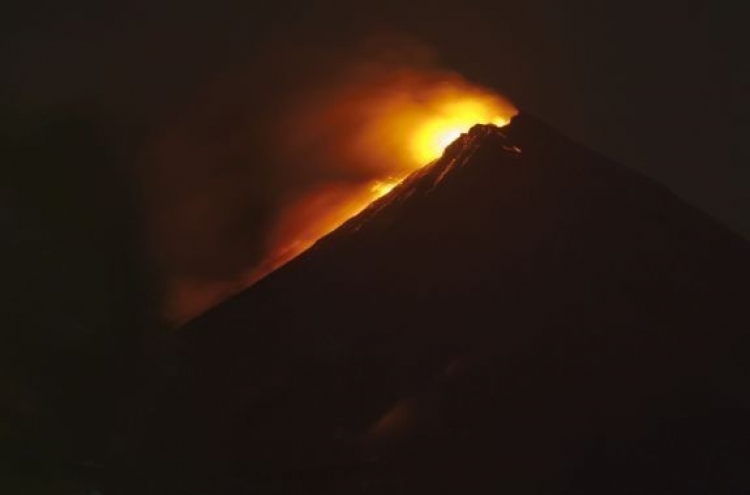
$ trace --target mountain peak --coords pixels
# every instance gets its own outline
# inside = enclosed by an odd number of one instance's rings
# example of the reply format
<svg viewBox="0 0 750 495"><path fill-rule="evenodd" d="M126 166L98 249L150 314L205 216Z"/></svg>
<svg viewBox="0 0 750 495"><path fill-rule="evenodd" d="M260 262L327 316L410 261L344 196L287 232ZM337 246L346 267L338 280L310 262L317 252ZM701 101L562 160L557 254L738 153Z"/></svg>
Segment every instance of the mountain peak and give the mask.
<svg viewBox="0 0 750 495"><path fill-rule="evenodd" d="M447 146L442 156L424 167L412 173L388 193L374 202L357 215L346 222L338 229L319 242L324 244L330 240L347 236L359 230L378 216L385 216L401 207L406 203L416 201L435 190L444 180L457 173L471 161L472 155L480 148L492 149L511 160L522 152L520 148L514 145L499 126L491 124L476 124L467 132L462 134Z"/></svg>
<svg viewBox="0 0 750 495"><path fill-rule="evenodd" d="M616 485L624 492L688 491L717 472L745 486L748 470L720 456L705 458L705 452L747 452L747 413L750 407L746 297L750 290L750 248L741 238L676 198L667 189L576 144L523 113L505 127L477 125L449 146L442 157L420 170L305 253L244 292L189 323L173 337L169 372L154 388L162 408L144 448L133 454L165 494L185 480L212 493L360 493L362 486L374 487L369 493L452 493L478 491L535 493L545 491L522 480L550 480L560 493L604 493ZM650 473L636 480L632 472Z"/></svg>

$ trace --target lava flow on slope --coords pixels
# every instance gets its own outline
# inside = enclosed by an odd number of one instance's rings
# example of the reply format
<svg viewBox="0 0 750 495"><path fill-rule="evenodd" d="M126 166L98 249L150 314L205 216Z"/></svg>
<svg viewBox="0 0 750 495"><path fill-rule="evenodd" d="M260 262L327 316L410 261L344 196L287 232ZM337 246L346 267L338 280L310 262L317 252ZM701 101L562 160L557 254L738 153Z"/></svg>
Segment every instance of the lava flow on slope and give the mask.
<svg viewBox="0 0 750 495"><path fill-rule="evenodd" d="M123 493L317 493L321 494L464 493L613 493L688 493L696 486L725 487L747 486L750 407L746 297L750 290L750 248L744 240L649 180L578 145L533 118L520 113L506 126L479 125L453 143L442 157L422 169L303 254L243 292L193 320L167 342L156 358L164 372L148 386L149 394L136 398L121 462Z"/></svg>
<svg viewBox="0 0 750 495"><path fill-rule="evenodd" d="M518 112L512 104L492 91L476 85L453 72L426 65L367 60L328 69L323 80L290 90L288 95L268 105L268 114L256 115L258 109L228 108L224 111L208 106L187 124L165 134L153 151L154 161L166 169L153 175L153 243L165 286L163 309L164 317L178 327L223 300L253 284L309 248L314 243L393 188L409 174L439 158L447 145L476 123L504 125ZM215 126L223 129L220 115L243 115L237 131L215 136Z"/></svg>
<svg viewBox="0 0 750 495"><path fill-rule="evenodd" d="M517 111L508 101L455 75L434 78L409 71L390 76L386 81L379 81L340 90L322 108L304 109L302 119L295 119L288 134L293 149L306 149L318 147L329 138L328 134L337 135L336 154L342 162L351 162L354 169L365 163L367 168L377 171L373 178L358 184L347 182L339 186L326 186L309 191L286 208L272 236L270 253L249 277L247 284L254 283L306 250L318 240L361 212L364 208L389 192L413 172L432 163L442 155L445 148L476 124L506 125ZM347 131L337 131L344 126Z"/></svg>

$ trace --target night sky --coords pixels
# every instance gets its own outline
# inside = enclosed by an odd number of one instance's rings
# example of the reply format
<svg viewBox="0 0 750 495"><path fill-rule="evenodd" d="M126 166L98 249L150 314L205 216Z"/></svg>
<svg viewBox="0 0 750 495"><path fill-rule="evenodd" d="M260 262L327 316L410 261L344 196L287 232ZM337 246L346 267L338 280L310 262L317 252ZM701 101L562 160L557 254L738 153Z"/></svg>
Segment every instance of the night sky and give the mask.
<svg viewBox="0 0 750 495"><path fill-rule="evenodd" d="M371 34L394 33L410 36L436 49L444 65L509 97L523 110L539 116L573 138L664 183L682 196L747 236L750 232L750 157L747 146L750 73L743 2L662 2L446 1L285 2L249 1L178 2L137 0L126 2L24 2L2 16L3 99L17 107L64 103L91 107L133 132L136 144L179 112L199 94L203 86L241 66L263 78L264 68L254 64L274 44L344 46Z"/></svg>

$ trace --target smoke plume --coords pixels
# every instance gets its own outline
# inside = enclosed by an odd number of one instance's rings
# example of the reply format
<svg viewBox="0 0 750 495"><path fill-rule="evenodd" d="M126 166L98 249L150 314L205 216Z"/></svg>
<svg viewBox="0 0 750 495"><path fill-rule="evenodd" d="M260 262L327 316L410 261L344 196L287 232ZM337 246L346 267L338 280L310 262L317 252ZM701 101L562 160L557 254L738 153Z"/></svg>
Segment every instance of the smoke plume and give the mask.
<svg viewBox="0 0 750 495"><path fill-rule="evenodd" d="M512 106L489 91L471 84L455 73L438 68L433 52L412 41L381 39L347 52L278 48L248 69L234 70L208 86L157 135L143 161L142 173L152 221L150 226L156 258L163 271L166 292L165 313L172 322L184 322L219 301L249 285L298 254L390 188L396 182L431 159L431 149L448 143L431 141L432 129L458 111L470 126L471 119L506 120L515 112Z"/></svg>

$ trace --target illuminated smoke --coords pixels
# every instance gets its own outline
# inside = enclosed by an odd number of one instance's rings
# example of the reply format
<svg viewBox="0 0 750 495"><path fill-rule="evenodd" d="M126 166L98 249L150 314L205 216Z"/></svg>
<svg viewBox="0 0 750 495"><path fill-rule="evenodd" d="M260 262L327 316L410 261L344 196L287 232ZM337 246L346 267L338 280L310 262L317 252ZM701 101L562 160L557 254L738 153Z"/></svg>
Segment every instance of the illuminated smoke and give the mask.
<svg viewBox="0 0 750 495"><path fill-rule="evenodd" d="M231 294L251 284L295 256L389 190L411 172L439 157L444 147L476 123L506 124L516 111L513 106L490 91L469 83L457 74L436 68L422 47L401 43L386 50L369 48L352 56L309 56L273 61L281 75L272 72L273 63L250 78L230 77L160 135L153 146L146 178L152 189L153 228L158 262L165 267L166 313L173 322L183 322ZM284 64L301 66L303 58L307 65L300 70L288 70Z"/></svg>

